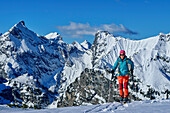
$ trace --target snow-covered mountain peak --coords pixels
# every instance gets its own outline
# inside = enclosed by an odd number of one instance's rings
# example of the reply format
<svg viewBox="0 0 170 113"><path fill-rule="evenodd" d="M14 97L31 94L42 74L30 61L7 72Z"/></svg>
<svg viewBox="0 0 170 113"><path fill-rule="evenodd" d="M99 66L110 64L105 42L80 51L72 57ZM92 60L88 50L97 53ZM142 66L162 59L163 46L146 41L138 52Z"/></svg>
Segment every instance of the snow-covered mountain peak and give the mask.
<svg viewBox="0 0 170 113"><path fill-rule="evenodd" d="M62 40L62 38L60 34L56 32L52 33L50 33L45 36L47 39L53 39L58 40Z"/></svg>
<svg viewBox="0 0 170 113"><path fill-rule="evenodd" d="M21 27L25 27L25 22L23 21L21 21L16 24L13 26Z"/></svg>
<svg viewBox="0 0 170 113"><path fill-rule="evenodd" d="M95 35L95 39L93 43L92 47L96 46L100 46L97 48L109 47L113 46L114 43L113 42L117 41L115 40L116 38L111 34L107 31L98 31ZM111 42L113 43L110 43Z"/></svg>
<svg viewBox="0 0 170 113"><path fill-rule="evenodd" d="M98 31L95 35L95 41L94 42L98 40L99 41L102 39L108 38L108 36L112 36L112 37L114 36L107 31Z"/></svg>
<svg viewBox="0 0 170 113"><path fill-rule="evenodd" d="M76 41L75 41L70 44L69 45L69 46L74 48L75 46L78 50L82 51L86 51L90 49L91 47L91 46L90 42L86 41L85 41L82 43L80 43Z"/></svg>
<svg viewBox="0 0 170 113"><path fill-rule="evenodd" d="M86 40L82 43L87 43L89 41Z"/></svg>
<svg viewBox="0 0 170 113"><path fill-rule="evenodd" d="M21 21L17 23L16 26L21 26L25 27L25 22L23 21Z"/></svg>
<svg viewBox="0 0 170 113"><path fill-rule="evenodd" d="M81 44L76 41L75 41L71 43L73 44L72 45L78 49L82 51L83 51L83 47L80 45Z"/></svg>
<svg viewBox="0 0 170 113"><path fill-rule="evenodd" d="M24 21L21 21L19 22L12 27L9 31L10 32L14 30L15 29L21 29L19 30L26 28L25 23Z"/></svg>
<svg viewBox="0 0 170 113"><path fill-rule="evenodd" d="M167 37L170 37L170 33L169 34L168 32Z"/></svg>
<svg viewBox="0 0 170 113"><path fill-rule="evenodd" d="M161 33L158 35L160 40L162 41L166 41L164 42L169 41L170 41L170 33L167 34Z"/></svg>
<svg viewBox="0 0 170 113"><path fill-rule="evenodd" d="M165 36L167 35L163 33L159 33L159 36Z"/></svg>
<svg viewBox="0 0 170 113"><path fill-rule="evenodd" d="M29 42L33 44L41 43L41 38L40 40L39 35L30 30L25 26L25 22L24 21L20 21L20 22L14 25L9 31L2 35L7 38L8 37L10 37L10 40L14 41L16 43L20 43L20 41L24 41ZM16 38L18 39L20 40L16 40Z"/></svg>
<svg viewBox="0 0 170 113"><path fill-rule="evenodd" d="M91 47L91 43L86 40L80 44L86 49L90 49Z"/></svg>

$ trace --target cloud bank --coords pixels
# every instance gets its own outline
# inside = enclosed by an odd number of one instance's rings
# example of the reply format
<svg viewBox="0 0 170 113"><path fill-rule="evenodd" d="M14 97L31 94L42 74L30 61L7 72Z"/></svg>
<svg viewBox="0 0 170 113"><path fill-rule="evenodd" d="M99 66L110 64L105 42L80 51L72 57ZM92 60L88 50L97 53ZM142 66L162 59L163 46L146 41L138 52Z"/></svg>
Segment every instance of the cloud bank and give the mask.
<svg viewBox="0 0 170 113"><path fill-rule="evenodd" d="M88 23L82 24L84 23L80 23L70 22L70 24L69 25L61 26L56 26L56 27L61 33L64 37L79 38L81 38L86 35L92 35L94 36L97 31L107 31L113 34L113 35L116 34L125 34L134 35L138 34L138 33L131 30L122 25L123 24L117 25L113 23L114 24L103 24L99 26L92 26Z"/></svg>

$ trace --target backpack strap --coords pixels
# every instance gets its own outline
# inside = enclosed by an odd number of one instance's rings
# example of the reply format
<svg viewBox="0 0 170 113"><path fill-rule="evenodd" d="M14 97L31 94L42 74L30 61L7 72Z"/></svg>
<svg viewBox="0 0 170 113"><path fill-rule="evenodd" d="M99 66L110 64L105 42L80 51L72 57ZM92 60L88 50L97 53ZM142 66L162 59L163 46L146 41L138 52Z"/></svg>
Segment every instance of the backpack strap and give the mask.
<svg viewBox="0 0 170 113"><path fill-rule="evenodd" d="M130 73L131 69L131 64L127 63L129 62L127 61L131 59L127 58L126 61L128 68L128 73Z"/></svg>

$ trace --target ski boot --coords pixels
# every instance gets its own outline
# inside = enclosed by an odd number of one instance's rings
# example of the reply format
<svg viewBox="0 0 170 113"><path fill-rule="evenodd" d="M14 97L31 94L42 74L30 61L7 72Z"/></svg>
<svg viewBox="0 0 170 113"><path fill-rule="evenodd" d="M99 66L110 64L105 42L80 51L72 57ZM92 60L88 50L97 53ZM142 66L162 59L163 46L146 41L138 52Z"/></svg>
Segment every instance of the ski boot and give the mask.
<svg viewBox="0 0 170 113"><path fill-rule="evenodd" d="M123 103L124 97L120 97L120 101L118 102Z"/></svg>
<svg viewBox="0 0 170 113"><path fill-rule="evenodd" d="M124 103L125 104L129 101L127 96L126 98L125 96Z"/></svg>

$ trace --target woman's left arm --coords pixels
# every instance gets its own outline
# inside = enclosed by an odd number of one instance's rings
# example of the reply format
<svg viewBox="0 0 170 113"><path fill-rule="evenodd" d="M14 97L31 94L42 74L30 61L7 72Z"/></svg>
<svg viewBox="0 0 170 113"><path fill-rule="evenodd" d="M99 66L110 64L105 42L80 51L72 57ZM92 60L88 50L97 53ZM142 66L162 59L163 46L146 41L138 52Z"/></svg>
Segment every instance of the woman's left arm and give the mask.
<svg viewBox="0 0 170 113"><path fill-rule="evenodd" d="M128 63L131 64L131 69L134 70L134 65L133 60L132 62L129 58Z"/></svg>

